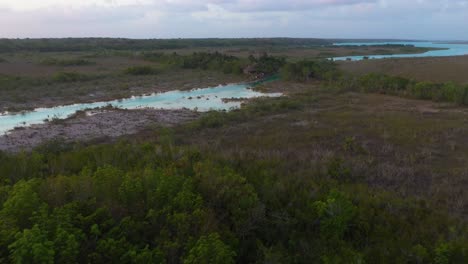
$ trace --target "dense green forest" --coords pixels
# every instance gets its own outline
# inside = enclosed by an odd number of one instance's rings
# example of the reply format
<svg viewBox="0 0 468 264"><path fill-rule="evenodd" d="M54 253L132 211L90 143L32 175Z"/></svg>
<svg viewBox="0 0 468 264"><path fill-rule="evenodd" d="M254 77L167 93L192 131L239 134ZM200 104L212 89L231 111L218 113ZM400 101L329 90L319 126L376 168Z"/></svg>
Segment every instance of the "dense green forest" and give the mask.
<svg viewBox="0 0 468 264"><path fill-rule="evenodd" d="M202 153L191 147L176 146L169 132L163 132L159 142L135 143L126 142L85 147L51 144L30 154L0 155L0 200L2 205L0 212L0 257L2 262L27 263L261 263L308 263L312 261L324 263L462 263L468 256L467 228L440 211L434 211L423 201L401 199L389 193L371 190L364 186L346 181L347 168L338 160L326 165L325 170L314 172L312 177L295 173L286 174L281 160L227 159L218 158L216 153ZM197 121L198 127L205 125L202 121Z"/></svg>

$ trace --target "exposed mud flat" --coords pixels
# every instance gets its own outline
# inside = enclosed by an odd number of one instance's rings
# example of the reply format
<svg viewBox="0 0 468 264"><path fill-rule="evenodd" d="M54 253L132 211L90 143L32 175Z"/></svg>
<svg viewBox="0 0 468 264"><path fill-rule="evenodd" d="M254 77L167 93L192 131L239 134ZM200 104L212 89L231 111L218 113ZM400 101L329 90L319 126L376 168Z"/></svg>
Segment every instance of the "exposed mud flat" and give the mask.
<svg viewBox="0 0 468 264"><path fill-rule="evenodd" d="M84 141L88 141L101 138L114 138L126 135L130 135L152 126L171 126L189 121L198 117L199 113L185 109L179 110L158 110L150 109L128 110L113 109L111 110L99 110L87 111L86 114L77 115L64 120L15 129L7 134L0 136L0 151L16 152L23 150L27 151L42 144L52 140L62 140L66 142Z"/></svg>

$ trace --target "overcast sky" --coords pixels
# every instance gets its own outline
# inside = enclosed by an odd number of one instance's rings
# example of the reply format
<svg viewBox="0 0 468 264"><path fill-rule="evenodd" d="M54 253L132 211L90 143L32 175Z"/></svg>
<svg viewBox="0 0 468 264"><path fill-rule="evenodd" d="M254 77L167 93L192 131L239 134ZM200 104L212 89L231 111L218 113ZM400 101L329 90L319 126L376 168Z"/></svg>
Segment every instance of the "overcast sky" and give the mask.
<svg viewBox="0 0 468 264"><path fill-rule="evenodd" d="M468 40L468 0L0 0L0 37L16 38L57 37L117 37L140 38L190 38L213 37L306 37L329 38L386 38Z"/></svg>

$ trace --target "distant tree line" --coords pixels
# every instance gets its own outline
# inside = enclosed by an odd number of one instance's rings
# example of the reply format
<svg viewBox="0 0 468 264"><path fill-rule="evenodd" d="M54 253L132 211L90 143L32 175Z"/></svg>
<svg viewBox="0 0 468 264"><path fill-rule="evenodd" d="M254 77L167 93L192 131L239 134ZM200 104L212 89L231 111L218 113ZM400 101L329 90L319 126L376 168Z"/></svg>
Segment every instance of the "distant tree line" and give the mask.
<svg viewBox="0 0 468 264"><path fill-rule="evenodd" d="M92 65L96 64L95 62L80 58L60 59L52 58L48 58L43 60L42 61L41 59L40 64L52 66L79 66Z"/></svg>
<svg viewBox="0 0 468 264"><path fill-rule="evenodd" d="M115 50L135 50L182 49L191 48L214 47L220 48L224 47L296 47L330 45L332 43L326 40L318 39L279 38L253 38L231 39L219 39L215 38L211 39L134 39L112 38L62 38L60 39L0 39L0 53L5 52L30 51L51 52L78 51Z"/></svg>

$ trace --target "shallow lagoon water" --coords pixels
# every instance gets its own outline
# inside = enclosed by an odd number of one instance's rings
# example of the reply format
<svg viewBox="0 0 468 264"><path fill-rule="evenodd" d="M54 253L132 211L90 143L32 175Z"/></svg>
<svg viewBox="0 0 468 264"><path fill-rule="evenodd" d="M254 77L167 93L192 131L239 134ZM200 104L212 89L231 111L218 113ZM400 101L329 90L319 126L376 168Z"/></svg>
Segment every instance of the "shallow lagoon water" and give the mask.
<svg viewBox="0 0 468 264"><path fill-rule="evenodd" d="M405 54L383 55L352 56L334 57L333 60L340 61L350 59L354 61L364 60L364 57L368 57L370 59L399 58L429 57L459 56L468 54L468 44L453 44L434 42L413 42L359 42L336 43L333 45L340 46L360 46L383 45L393 44L398 45L413 45L416 47L439 48L443 50L434 50L423 53L415 54Z"/></svg>
<svg viewBox="0 0 468 264"><path fill-rule="evenodd" d="M124 109L152 108L159 109L180 109L184 108L201 111L218 110L229 110L240 107L241 102L235 101L223 102L223 99L239 98L251 98L267 96L272 97L281 96L281 93L264 93L256 92L250 89L251 84L230 84L208 88L196 89L189 91L173 91L142 96L138 96L120 100L68 105L48 108L38 108L33 111L21 113L11 114L5 113L0 116L0 133L3 134L17 127L27 126L31 125L44 123L45 119L59 118L63 119L81 110L106 106L110 104L116 107Z"/></svg>

